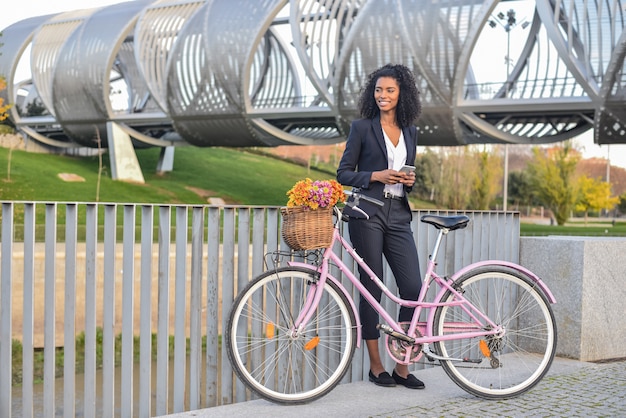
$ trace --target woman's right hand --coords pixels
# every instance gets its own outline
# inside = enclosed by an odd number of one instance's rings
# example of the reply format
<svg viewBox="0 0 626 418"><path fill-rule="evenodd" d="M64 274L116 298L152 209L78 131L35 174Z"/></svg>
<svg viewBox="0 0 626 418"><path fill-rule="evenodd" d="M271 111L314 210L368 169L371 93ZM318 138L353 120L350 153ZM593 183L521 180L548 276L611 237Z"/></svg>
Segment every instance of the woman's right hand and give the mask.
<svg viewBox="0 0 626 418"><path fill-rule="evenodd" d="M387 169L380 171L372 172L371 181L376 181L385 184L389 184L391 185L399 183L406 178L406 174L392 169Z"/></svg>

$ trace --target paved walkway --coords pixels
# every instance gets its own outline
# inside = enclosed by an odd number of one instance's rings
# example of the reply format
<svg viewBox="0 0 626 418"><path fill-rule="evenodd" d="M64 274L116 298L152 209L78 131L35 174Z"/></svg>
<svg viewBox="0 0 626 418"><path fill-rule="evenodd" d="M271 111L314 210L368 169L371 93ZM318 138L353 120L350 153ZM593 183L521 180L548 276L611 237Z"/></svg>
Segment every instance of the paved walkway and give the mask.
<svg viewBox="0 0 626 418"><path fill-rule="evenodd" d="M626 417L626 361L599 364L556 358L547 376L532 390L518 398L500 401L488 401L477 398L464 392L451 381L440 367L415 372L416 376L426 383L426 390L410 390L402 387L382 388L367 382L362 382L340 385L324 398L306 405L292 406L282 406L259 400L172 415L177 418L204 417L281 417L316 418L321 416L342 417L526 417Z"/></svg>

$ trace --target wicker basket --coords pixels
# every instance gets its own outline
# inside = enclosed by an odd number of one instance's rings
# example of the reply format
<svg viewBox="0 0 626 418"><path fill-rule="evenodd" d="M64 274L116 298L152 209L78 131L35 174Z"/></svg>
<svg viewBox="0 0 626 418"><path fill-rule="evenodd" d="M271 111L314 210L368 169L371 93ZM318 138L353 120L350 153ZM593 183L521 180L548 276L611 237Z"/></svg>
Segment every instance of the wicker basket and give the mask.
<svg viewBox="0 0 626 418"><path fill-rule="evenodd" d="M295 207L282 207L281 211L283 219L282 228L282 237L292 250L307 250L331 246L333 233L332 207L320 208L313 210L305 206L297 206Z"/></svg>

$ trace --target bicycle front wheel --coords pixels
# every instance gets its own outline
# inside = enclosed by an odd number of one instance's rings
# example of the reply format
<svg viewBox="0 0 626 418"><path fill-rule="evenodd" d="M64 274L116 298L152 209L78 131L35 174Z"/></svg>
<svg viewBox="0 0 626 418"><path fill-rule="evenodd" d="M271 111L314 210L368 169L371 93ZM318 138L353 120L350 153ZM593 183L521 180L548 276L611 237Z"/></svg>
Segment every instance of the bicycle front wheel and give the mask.
<svg viewBox="0 0 626 418"><path fill-rule="evenodd" d="M442 367L454 382L469 393L488 399L504 399L517 396L529 390L541 380L548 370L554 358L556 347L556 324L551 307L543 293L530 278L516 270L501 266L485 266L468 272L455 282L455 287L473 306L486 315L498 326L504 327L502 333L491 336L465 338L435 342L434 347L441 356L465 360L461 361L442 360ZM492 328L484 324L480 326L471 317L466 304L438 307L434 317L434 333L439 336L468 331ZM453 292L447 291L442 298L442 302L452 302L458 298Z"/></svg>
<svg viewBox="0 0 626 418"><path fill-rule="evenodd" d="M298 404L312 401L325 395L337 385L348 370L355 349L356 333L354 313L344 295L333 282L327 281L322 289L318 289L315 273L310 270L288 267L266 272L249 283L236 299L230 314L226 335L226 342L228 357L236 374L252 392L270 401L283 404ZM323 290L323 295L310 320L299 330L294 329L294 322L302 310L309 294L317 290Z"/></svg>

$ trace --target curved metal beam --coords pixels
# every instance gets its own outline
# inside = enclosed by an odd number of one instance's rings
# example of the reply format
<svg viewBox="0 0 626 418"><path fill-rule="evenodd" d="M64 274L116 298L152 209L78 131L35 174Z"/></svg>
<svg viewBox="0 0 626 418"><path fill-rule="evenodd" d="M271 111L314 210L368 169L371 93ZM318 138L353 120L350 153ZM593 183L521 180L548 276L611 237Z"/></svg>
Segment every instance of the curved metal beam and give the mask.
<svg viewBox="0 0 626 418"><path fill-rule="evenodd" d="M344 141L351 120L358 117L357 102L363 81L370 71L389 62L403 63L414 70L423 98L423 113L417 124L422 145L452 145L478 143L546 143L564 140L593 126L596 143L626 143L626 95L624 91L626 40L624 33L626 0L607 2L565 2L554 0L535 0L532 25L507 80L484 81L483 69L469 65L481 38L490 35L487 23L502 2L495 0L227 0L138 0L111 6L28 19L5 29L4 46L0 61L0 73L8 74L9 89L1 94L10 102L18 100L14 75L19 61L31 42L32 87L23 107L34 100L41 101L51 116L42 118L21 117L14 107L10 112L11 120L53 143L93 146L94 125L105 142L107 122L124 123L136 146L274 146L284 144L321 144ZM113 97L126 96L125 105L111 103Z"/></svg>

